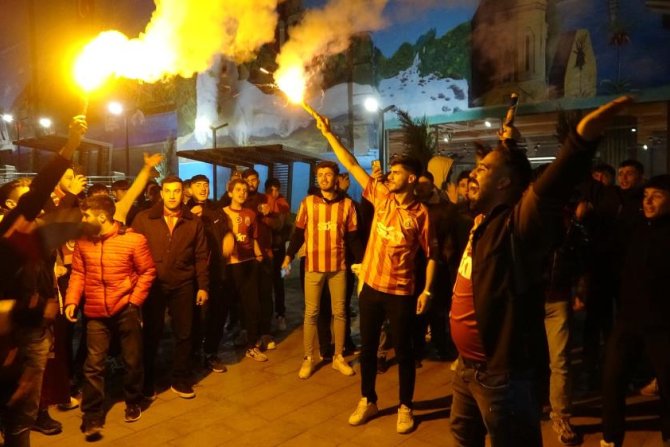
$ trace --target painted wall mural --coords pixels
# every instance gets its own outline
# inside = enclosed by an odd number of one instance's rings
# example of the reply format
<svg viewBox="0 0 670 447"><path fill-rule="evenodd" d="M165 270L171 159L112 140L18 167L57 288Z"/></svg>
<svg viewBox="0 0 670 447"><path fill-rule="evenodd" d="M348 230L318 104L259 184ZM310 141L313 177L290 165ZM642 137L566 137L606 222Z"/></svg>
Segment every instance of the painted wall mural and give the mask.
<svg viewBox="0 0 670 447"><path fill-rule="evenodd" d="M654 91L658 100L670 99L670 59L667 47L670 42L670 1L642 2L638 0L491 0L444 2L431 1L415 2L398 0L388 2L385 12L389 25L380 31L356 36L347 52L330 58L322 63L321 89L307 98L317 110L331 117L359 154L377 146L374 130L377 117L364 112L363 103L368 96L376 97L383 108L393 105L417 117L445 118L454 113L477 107L500 105L511 91L519 92L523 103L539 103L565 98L586 98L646 90ZM196 116L231 123L221 134L227 144L280 143L322 153L326 145L310 127L309 116L263 88L265 77L257 72L267 60L271 63L273 50L265 48L257 62L239 66L223 63L198 78ZM207 146L209 129L196 130L194 135L181 139L180 147ZM298 20L303 9L320 6L325 2L315 1L292 2L293 12L286 15L291 20Z"/></svg>

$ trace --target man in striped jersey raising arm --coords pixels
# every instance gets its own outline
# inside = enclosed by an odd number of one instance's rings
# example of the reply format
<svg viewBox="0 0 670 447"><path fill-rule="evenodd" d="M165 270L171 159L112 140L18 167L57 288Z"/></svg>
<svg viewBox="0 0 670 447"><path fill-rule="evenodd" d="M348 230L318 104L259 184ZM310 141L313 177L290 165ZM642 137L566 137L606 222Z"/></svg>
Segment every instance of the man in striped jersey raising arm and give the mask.
<svg viewBox="0 0 670 447"><path fill-rule="evenodd" d="M415 198L414 188L423 168L419 161L410 157L402 156L393 160L385 183L374 179L361 167L356 159L341 143L331 130L327 119L315 113L316 124L333 149L338 159L363 188L363 196L373 204L375 211L369 239L361 268L361 277L364 283L359 299L360 311L362 398L349 420L350 425L362 425L378 413L375 388L376 370L376 357L381 327L385 317L390 321L393 344L399 367L399 383L400 405L398 409L397 433L410 433L414 428L412 404L415 381L415 357L412 345L412 328L415 315L425 313L430 298L435 266L432 231L427 208ZM424 291L415 291L414 261L420 247L428 258Z"/></svg>
<svg viewBox="0 0 670 447"><path fill-rule="evenodd" d="M305 243L306 253L305 273L304 360L299 372L299 378L306 379L312 374L314 364L312 359L318 319L320 299L324 284L327 283L330 291L334 330L335 350L332 367L347 376L354 375L354 371L347 363L342 355L345 336L346 314L345 310L346 290L345 243L349 246L357 259L361 258L362 249L357 234L357 216L353 201L337 188L338 166L335 162L325 161L319 163L316 168L317 181L319 189L316 194L308 195L302 202L296 218L295 227L282 268L287 268L301 246Z"/></svg>

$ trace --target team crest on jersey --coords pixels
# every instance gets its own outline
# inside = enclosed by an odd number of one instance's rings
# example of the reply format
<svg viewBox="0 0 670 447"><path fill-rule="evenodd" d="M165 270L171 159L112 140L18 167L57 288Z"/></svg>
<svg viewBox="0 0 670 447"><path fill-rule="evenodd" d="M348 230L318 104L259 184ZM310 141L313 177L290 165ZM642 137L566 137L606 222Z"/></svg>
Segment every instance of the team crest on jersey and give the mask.
<svg viewBox="0 0 670 447"><path fill-rule="evenodd" d="M251 223L251 221L249 217L245 217L244 221L245 225L249 226Z"/></svg>
<svg viewBox="0 0 670 447"><path fill-rule="evenodd" d="M386 226L379 222L378 221L376 230L378 235L383 239L390 241L396 244L398 244L402 241L404 237L402 232L397 229L393 226Z"/></svg>
<svg viewBox="0 0 670 447"><path fill-rule="evenodd" d="M330 231L336 227L336 223L328 221L326 222L319 222L317 227L319 231Z"/></svg>

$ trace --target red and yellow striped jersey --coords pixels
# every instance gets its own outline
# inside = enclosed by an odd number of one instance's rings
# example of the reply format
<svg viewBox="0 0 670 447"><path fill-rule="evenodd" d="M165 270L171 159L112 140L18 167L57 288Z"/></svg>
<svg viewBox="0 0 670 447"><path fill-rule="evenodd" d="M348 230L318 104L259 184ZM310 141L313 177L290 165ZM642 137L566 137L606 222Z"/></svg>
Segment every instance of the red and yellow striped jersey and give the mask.
<svg viewBox="0 0 670 447"><path fill-rule="evenodd" d="M227 263L234 264L251 260L255 258L254 247L254 242L258 236L256 217L256 213L248 208L244 208L241 210L235 210L228 206L222 209L228 218L229 227L235 238L235 248Z"/></svg>
<svg viewBox="0 0 670 447"><path fill-rule="evenodd" d="M415 200L407 205L402 205L397 202L394 194L376 180L370 178L362 195L374 205L374 215L369 238L362 266L363 281L377 291L395 295L413 295L415 286L414 268L415 264L415 257L419 248L423 249L428 259L431 255L432 229L426 206Z"/></svg>
<svg viewBox="0 0 670 447"><path fill-rule="evenodd" d="M305 272L331 272L345 270L345 233L357 231L357 217L353 201L347 197L341 198L334 201L328 201L321 196L313 195L308 195L301 203L295 222L296 228L305 230L305 243L306 255Z"/></svg>

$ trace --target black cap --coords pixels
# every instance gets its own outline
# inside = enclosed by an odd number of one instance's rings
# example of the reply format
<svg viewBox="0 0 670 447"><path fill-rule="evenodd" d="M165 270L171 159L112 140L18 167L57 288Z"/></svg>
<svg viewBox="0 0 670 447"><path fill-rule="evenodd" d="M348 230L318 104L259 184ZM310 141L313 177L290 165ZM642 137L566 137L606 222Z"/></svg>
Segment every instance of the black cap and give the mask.
<svg viewBox="0 0 670 447"><path fill-rule="evenodd" d="M663 190L670 192L670 174L663 174L665 175L660 175L652 177L644 186L644 188L653 188Z"/></svg>

